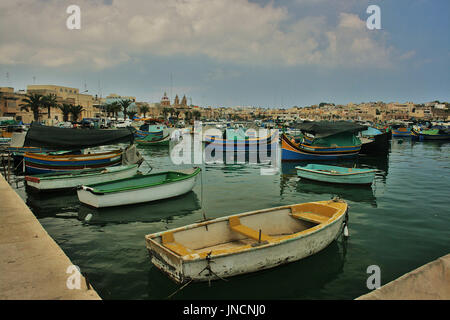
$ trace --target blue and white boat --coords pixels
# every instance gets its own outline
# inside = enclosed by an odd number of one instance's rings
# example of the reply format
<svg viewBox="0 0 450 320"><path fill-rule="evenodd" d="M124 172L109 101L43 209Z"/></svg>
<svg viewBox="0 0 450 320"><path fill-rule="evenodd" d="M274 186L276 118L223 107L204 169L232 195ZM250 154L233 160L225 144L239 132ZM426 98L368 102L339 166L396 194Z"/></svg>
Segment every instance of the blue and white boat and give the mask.
<svg viewBox="0 0 450 320"><path fill-rule="evenodd" d="M315 164L309 164L305 166L299 166L295 167L297 171L297 175L302 178L311 180L331 183L348 184L370 184L373 182L377 169L366 169L352 168Z"/></svg>

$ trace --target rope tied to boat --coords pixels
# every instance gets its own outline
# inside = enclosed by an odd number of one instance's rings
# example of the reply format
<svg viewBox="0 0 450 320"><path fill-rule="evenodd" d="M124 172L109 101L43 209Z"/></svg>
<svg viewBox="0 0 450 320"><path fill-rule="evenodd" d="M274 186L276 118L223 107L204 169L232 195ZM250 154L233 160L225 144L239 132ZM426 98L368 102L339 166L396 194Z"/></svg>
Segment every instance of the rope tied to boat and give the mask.
<svg viewBox="0 0 450 320"><path fill-rule="evenodd" d="M210 251L206 256L206 261L207 263L206 267L199 272L198 275L202 274L205 270L208 270L209 272L208 277L208 285L210 288L211 284L211 279L213 275L220 279L224 281L228 281L214 272L211 268L211 263L216 263L211 258L212 251Z"/></svg>

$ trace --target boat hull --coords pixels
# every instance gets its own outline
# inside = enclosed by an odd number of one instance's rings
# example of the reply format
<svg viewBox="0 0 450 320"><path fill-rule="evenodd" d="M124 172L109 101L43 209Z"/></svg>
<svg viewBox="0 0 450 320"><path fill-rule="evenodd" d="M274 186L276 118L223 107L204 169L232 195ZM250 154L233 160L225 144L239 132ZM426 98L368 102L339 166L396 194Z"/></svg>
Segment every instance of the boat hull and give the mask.
<svg viewBox="0 0 450 320"><path fill-rule="evenodd" d="M366 184L370 184L373 182L375 175L375 171L373 170L365 173L345 174L328 174L305 169L297 166L297 175L302 178L310 180L330 183L343 184L360 184L358 185Z"/></svg>
<svg viewBox="0 0 450 320"><path fill-rule="evenodd" d="M324 249L340 235L346 215L344 211L330 223L311 228L311 232L301 232L281 241L272 243L271 242L249 248L245 250L235 252L231 249L227 252L219 254L213 254L208 258L199 258L193 253L189 258L175 259L168 249L151 239L159 234L146 236L146 244L153 264L177 283L196 282L214 280L260 271L303 259ZM206 225L209 234L217 234L229 232L229 224L228 220L231 216L216 219L212 222L196 224L173 230L186 231L185 240L192 229ZM289 209L285 206L271 209L283 211ZM239 215L244 222L243 215L256 213L252 212ZM208 239L201 237L203 242L207 243ZM279 219L292 219L286 216ZM209 268L215 273L210 273Z"/></svg>
<svg viewBox="0 0 450 320"><path fill-rule="evenodd" d="M284 161L318 160L326 160L324 161L332 160L336 160L352 158L358 155L361 148L361 146L354 146L334 148L322 148L323 150L309 146L304 145L296 146L283 135L282 138L282 151L281 160Z"/></svg>
<svg viewBox="0 0 450 320"><path fill-rule="evenodd" d="M101 194L95 194L89 190L89 187L85 186L77 190L78 198L84 204L96 208L100 208L118 206L142 203L160 200L179 196L192 190L195 184L197 177L197 175L184 180L140 189L109 193Z"/></svg>
<svg viewBox="0 0 450 320"><path fill-rule="evenodd" d="M135 141L138 145L143 146L169 146L170 144L170 139L171 141L170 135L167 135L167 136L161 139L153 140L145 138L141 139L136 139Z"/></svg>
<svg viewBox="0 0 450 320"><path fill-rule="evenodd" d="M411 131L410 129L402 128L403 129L396 130L392 130L392 137L411 137Z"/></svg>
<svg viewBox="0 0 450 320"><path fill-rule="evenodd" d="M69 175L65 175L53 177L25 176L25 179L27 186L36 191L48 191L74 188L80 185L87 184L93 184L107 182L113 180L128 178L136 175L138 169L138 165L127 166L109 167L97 173L92 173L80 174L75 176Z"/></svg>
<svg viewBox="0 0 450 320"><path fill-rule="evenodd" d="M367 143L363 143L361 146L360 154L373 154L388 153L389 151L389 139L390 133L386 132L381 134L374 136L370 138L372 141Z"/></svg>
<svg viewBox="0 0 450 320"><path fill-rule="evenodd" d="M206 145L209 149L213 149L217 152L256 152L259 150L270 150L275 149L278 145L278 135L279 134L275 133L265 138L251 138L247 140L228 140L220 138L213 136L205 136L204 140Z"/></svg>
<svg viewBox="0 0 450 320"><path fill-rule="evenodd" d="M64 156L52 156L32 154L24 154L25 171L28 173L35 174L52 173L88 169L103 168L111 166L120 165L122 158L122 151L111 152L98 154Z"/></svg>
<svg viewBox="0 0 450 320"><path fill-rule="evenodd" d="M438 140L439 141L446 140L450 140L450 134L426 134L418 132L414 130L412 130L411 135L412 138L416 140L423 141L431 140L434 141Z"/></svg>

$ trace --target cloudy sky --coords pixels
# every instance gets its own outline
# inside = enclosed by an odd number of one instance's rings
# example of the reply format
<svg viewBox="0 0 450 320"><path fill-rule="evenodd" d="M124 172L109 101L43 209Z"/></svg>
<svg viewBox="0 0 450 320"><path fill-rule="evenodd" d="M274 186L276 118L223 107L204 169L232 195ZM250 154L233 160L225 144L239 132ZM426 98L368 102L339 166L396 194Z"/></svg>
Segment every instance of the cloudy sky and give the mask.
<svg viewBox="0 0 450 320"><path fill-rule="evenodd" d="M87 89L90 93L105 96L110 93L135 96L140 101L158 102L165 90L172 98L177 94L192 98L192 104L218 106L252 105L266 107L283 107L311 105L326 101L342 104L367 101L413 101L418 103L436 100L449 101L450 77L450 43L449 30L450 0L285 0L279 1L255 0L0 0L0 86L11 86L17 89L25 89L28 84L55 84ZM381 30L370 30L366 28L367 7L374 4L381 8ZM81 8L81 30L68 30L66 8L73 3Z"/></svg>

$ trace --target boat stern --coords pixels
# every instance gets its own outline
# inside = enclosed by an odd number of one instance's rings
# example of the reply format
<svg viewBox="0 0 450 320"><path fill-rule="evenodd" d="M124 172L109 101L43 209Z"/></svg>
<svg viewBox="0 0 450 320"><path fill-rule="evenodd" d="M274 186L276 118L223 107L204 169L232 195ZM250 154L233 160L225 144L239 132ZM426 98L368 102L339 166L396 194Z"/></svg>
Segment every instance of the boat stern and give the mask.
<svg viewBox="0 0 450 320"><path fill-rule="evenodd" d="M177 283L184 283L190 280L185 278L183 270L183 259L179 256L169 250L162 245L162 239L163 235L160 233L155 234L151 234L145 236L146 247L148 251L151 262L160 270L164 273L168 275L170 279L171 279Z"/></svg>

